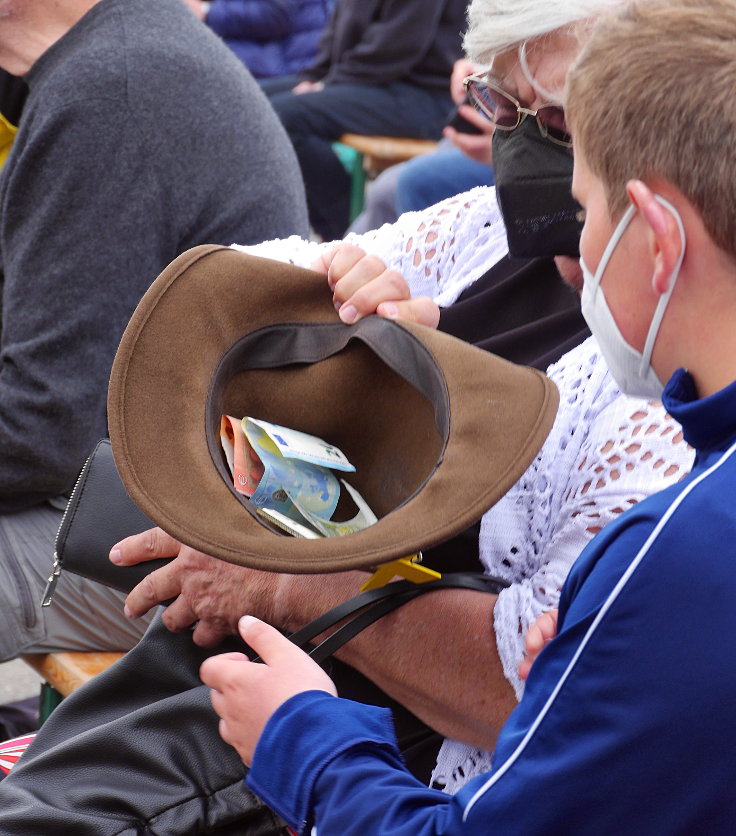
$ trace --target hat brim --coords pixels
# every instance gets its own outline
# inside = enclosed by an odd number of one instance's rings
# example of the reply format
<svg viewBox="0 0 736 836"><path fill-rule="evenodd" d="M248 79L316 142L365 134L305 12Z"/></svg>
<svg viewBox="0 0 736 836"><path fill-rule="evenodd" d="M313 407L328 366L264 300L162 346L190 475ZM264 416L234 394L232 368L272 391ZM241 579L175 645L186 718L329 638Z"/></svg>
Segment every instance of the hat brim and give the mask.
<svg viewBox="0 0 736 836"><path fill-rule="evenodd" d="M177 539L198 550L236 564L275 572L312 573L364 569L435 546L477 521L522 475L540 448L553 423L558 403L557 389L546 376L530 368L517 366L435 330L373 316L346 327L336 313L323 275L222 247L200 246L183 254L167 267L145 294L125 331L113 365L108 398L109 428L116 464L128 493L150 519ZM258 518L251 503L234 490L219 449L219 420L222 413L259 418L316 435L341 448L357 469L347 476L380 518L373 526L342 537L311 540L280 535Z"/></svg>

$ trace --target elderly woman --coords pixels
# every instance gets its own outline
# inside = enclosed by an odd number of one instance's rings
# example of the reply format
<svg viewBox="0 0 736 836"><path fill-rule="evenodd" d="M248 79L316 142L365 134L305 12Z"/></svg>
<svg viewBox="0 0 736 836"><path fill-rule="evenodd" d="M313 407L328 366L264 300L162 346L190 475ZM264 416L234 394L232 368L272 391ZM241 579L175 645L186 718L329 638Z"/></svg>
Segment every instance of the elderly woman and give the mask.
<svg viewBox="0 0 736 836"><path fill-rule="evenodd" d="M692 458L661 406L624 398L609 375L594 340L583 341L576 298L563 289L546 256L563 255L565 274L575 283L578 224L569 194L572 160L558 99L567 66L578 48L575 25L611 1L473 0L467 42L475 60L492 69L467 85L479 108L498 123L494 141L500 210L493 189L478 189L337 247L293 239L264 244L251 251L324 271L346 323L374 311L437 325L525 363L559 359L549 371L562 393L558 419L542 451L523 478L483 519L478 550L484 570L510 583L498 596L452 589L416 600L372 626L344 647L338 656L447 738L434 779L452 792L487 766L496 735L524 688L516 670L523 654L523 633L541 612L555 606L564 577L586 541L624 509L684 474ZM161 821L160 832L192 834L237 822L238 832L269 833L269 813L241 788L242 765L236 752L220 740L206 689L198 681L198 668L208 648L237 630L239 616L248 612L290 631L354 594L364 577L357 573L312 577L267 575L215 561L157 532L126 540L115 550L117 563L133 563L164 554L179 556L130 595L127 608L133 616L177 595L177 600L121 664L68 700L47 723L27 757L0 786L0 830L9 836L28 832L29 814L39 832L132 833ZM371 702L382 694L340 682L340 691ZM74 766L75 795L35 789L64 786ZM419 732L401 716L406 753ZM463 559L459 544L450 555L451 566ZM526 260L508 259L509 249Z"/></svg>

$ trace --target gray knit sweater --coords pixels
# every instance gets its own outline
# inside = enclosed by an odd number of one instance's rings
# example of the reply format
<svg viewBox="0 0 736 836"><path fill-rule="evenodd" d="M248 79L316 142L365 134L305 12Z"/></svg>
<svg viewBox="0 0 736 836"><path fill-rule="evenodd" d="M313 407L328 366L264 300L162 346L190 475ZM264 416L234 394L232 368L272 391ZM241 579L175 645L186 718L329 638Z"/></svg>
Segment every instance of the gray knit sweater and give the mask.
<svg viewBox="0 0 736 836"><path fill-rule="evenodd" d="M182 251L201 243L255 242L307 231L306 210L298 167L286 135L254 81L234 55L177 0L102 0L34 64L26 78L30 90L16 140L0 179L0 513L24 508L69 490L86 456L106 430L105 402L109 372L119 338L139 298L158 273Z"/></svg>

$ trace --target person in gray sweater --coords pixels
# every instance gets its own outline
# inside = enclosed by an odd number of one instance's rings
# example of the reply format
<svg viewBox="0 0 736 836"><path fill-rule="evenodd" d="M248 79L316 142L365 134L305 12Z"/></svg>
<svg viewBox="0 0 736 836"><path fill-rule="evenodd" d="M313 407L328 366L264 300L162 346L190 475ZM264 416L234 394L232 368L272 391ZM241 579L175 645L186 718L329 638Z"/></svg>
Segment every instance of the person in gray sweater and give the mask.
<svg viewBox="0 0 736 836"><path fill-rule="evenodd" d="M130 625L122 615L122 595L77 577L60 579L53 606L41 610L40 599L52 565L53 544L66 499L89 452L105 433L107 380L119 338L138 301L156 275L182 251L202 243L252 242L308 232L306 208L298 166L286 134L259 88L238 59L177 0L57 0L0 0L0 67L26 80L29 92L13 147L0 177L0 661L24 652L130 648L146 625Z"/></svg>

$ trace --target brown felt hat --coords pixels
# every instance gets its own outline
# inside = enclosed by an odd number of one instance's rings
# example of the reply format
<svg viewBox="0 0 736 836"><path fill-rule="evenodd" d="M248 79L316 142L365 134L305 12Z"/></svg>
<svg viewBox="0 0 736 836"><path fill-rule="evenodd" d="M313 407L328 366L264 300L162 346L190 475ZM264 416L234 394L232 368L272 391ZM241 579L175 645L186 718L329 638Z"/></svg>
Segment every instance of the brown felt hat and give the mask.
<svg viewBox="0 0 736 836"><path fill-rule="evenodd" d="M542 373L510 363L442 333L418 325L370 316L350 327L340 323L324 275L221 247L201 246L184 253L165 269L142 299L123 336L112 370L108 402L109 427L116 464L129 494L150 519L182 542L219 558L256 569L298 573L326 572L371 567L440 544L479 519L519 478L537 454L552 424L559 399L555 385ZM257 517L250 502L235 491L220 448L220 415L251 416L313 434L342 449L357 471L343 476L358 489L379 518L376 524L356 533L327 539L299 539L276 533Z"/></svg>

